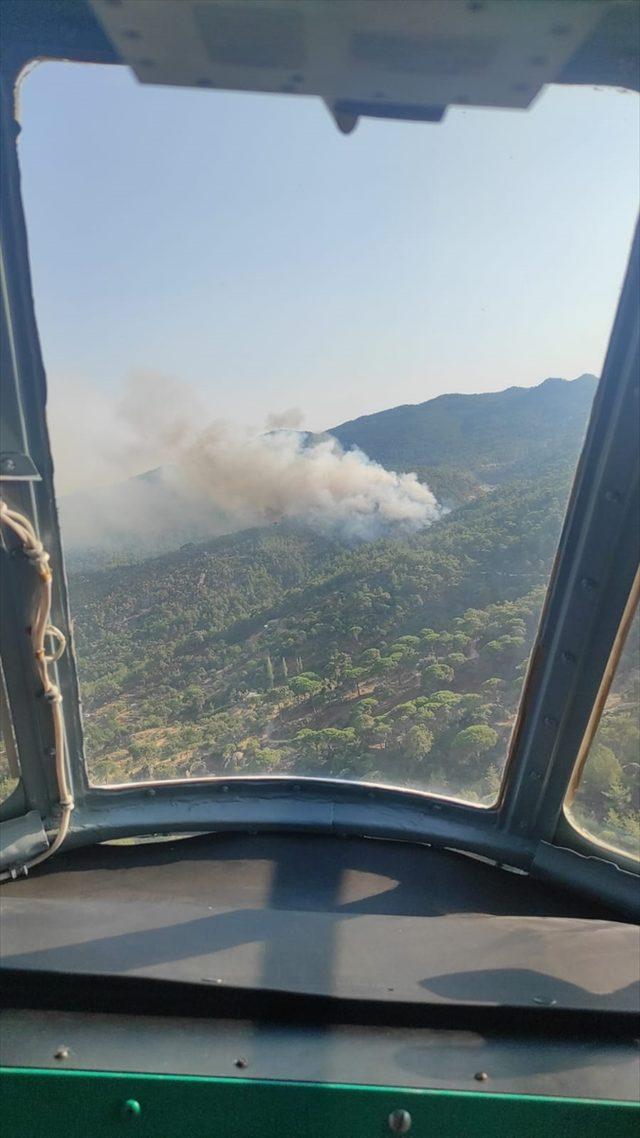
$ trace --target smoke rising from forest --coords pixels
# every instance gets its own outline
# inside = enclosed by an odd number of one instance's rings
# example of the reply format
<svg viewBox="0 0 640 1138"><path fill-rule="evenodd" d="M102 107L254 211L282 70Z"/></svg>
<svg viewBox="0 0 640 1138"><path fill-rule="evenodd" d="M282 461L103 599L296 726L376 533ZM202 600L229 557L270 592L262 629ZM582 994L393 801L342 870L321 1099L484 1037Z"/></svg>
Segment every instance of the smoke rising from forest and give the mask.
<svg viewBox="0 0 640 1138"><path fill-rule="evenodd" d="M431 491L412 474L389 471L357 450L344 451L334 437L297 432L292 424L302 422L302 412L295 408L268 417L268 432L237 428L221 420L211 420L189 387L150 374L133 377L109 411L102 395L99 422L89 421L84 439L89 474L99 470L104 484L97 492L83 486L82 468L75 470L75 492L61 500L63 531L70 546L126 543L138 533L144 545L163 546L162 534L177 527L180 539L195 540L266 522L289 519L350 540L372 540L387 533L420 530L437 519L443 513ZM59 412L52 420L53 452L65 476L65 452L71 446L70 429ZM156 472L150 477L125 478L152 469ZM90 420L94 409L84 401L85 417ZM107 471L113 471L113 484L104 486Z"/></svg>
<svg viewBox="0 0 640 1138"><path fill-rule="evenodd" d="M336 440L326 435L311 440L292 431L242 438L225 424L214 424L196 437L181 455L183 469L201 493L210 498L217 508L263 520L289 518L323 529L334 530L348 538L373 539L391 528L418 529L433 522L441 512L431 491L419 482L414 474L396 474L371 461L359 450L344 451Z"/></svg>

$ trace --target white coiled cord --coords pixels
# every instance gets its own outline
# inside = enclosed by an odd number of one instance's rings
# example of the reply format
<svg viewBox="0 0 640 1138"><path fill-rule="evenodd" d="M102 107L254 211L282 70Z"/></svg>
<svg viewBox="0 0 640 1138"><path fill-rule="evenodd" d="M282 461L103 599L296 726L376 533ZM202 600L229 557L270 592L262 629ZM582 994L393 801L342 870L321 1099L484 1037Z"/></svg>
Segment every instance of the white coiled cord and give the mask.
<svg viewBox="0 0 640 1138"><path fill-rule="evenodd" d="M13 531L20 542L24 554L38 574L39 584L30 632L37 673L42 686L42 696L50 705L54 731L55 765L59 804L61 809L60 823L54 839L46 850L23 865L0 874L0 881L11 879L24 875L32 868L47 859L59 849L68 833L74 802L67 777L65 738L61 692L49 675L49 665L59 659L66 647L65 635L50 622L52 591L52 574L49 563L49 556L38 537L32 524L28 517L8 507L4 500L0 499L0 521ZM45 643L47 636L57 641L53 653L47 654Z"/></svg>

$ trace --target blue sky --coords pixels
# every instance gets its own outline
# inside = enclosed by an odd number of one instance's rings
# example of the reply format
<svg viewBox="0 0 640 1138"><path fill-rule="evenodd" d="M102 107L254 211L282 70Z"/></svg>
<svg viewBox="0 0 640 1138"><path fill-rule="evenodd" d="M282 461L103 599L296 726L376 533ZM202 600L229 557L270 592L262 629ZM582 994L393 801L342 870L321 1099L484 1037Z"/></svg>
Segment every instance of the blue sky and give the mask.
<svg viewBox="0 0 640 1138"><path fill-rule="evenodd" d="M258 427L269 413L298 405L308 426L318 430L363 413L452 391L480 391L535 384L551 374L571 377L601 368L638 208L640 114L638 97L616 92L550 88L528 112L452 109L440 125L362 121L348 138L338 132L320 100L139 86L126 69L45 62L24 79L21 91L21 159L36 303L54 411L62 408L70 390L86 392L86 410L113 405L128 377L145 371L179 379L200 391L209 412Z"/></svg>

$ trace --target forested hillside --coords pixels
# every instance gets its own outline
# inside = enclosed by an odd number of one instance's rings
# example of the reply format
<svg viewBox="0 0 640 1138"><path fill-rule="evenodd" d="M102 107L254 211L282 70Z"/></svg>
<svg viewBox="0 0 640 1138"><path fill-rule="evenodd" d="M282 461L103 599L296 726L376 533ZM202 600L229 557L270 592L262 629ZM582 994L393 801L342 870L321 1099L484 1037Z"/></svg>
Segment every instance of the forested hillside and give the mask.
<svg viewBox="0 0 640 1138"><path fill-rule="evenodd" d="M587 376L573 384L551 380L534 391L470 397L447 396L415 409L400 408L339 428L344 442L362 442L366 426L369 452L382 453L369 429L371 418L396 422L387 454L398 448L425 473L442 499L448 493L456 507L428 529L410 536L349 545L299 525L277 523L182 548L137 564L71 575L70 587L82 689L88 765L93 780L107 782L217 774L292 773L389 782L491 802L497 794L513 721L595 384ZM634 842L638 817L632 801L632 771L620 760L612 792L610 762L594 778L582 812L606 825L611 810L625 842ZM545 388L546 415L527 418L526 410ZM426 406L436 418L423 417L423 446L419 448L416 414ZM466 400L472 399L478 414L468 416ZM452 417L445 433L441 407Z"/></svg>
<svg viewBox="0 0 640 1138"><path fill-rule="evenodd" d="M425 465L431 468L449 467L471 473L481 481L492 484L520 474L525 476L543 463L554 462L568 452L575 454L580 446L597 384L595 376L585 375L573 381L551 378L532 388L516 388L476 395L456 394L440 396L421 404L400 406L342 424L331 432L345 448L357 446L371 458L390 468L411 469Z"/></svg>
<svg viewBox="0 0 640 1138"><path fill-rule="evenodd" d="M229 771L282 770L382 779L468 792L482 798L494 792L490 766L501 763L520 683L563 510L567 478L561 489L553 478L531 489L525 485L473 502L418 537L339 548L311 533L279 525L191 548L133 567L77 576L72 582L90 764L99 779ZM453 763L449 745L467 727L479 728L469 738L479 752Z"/></svg>

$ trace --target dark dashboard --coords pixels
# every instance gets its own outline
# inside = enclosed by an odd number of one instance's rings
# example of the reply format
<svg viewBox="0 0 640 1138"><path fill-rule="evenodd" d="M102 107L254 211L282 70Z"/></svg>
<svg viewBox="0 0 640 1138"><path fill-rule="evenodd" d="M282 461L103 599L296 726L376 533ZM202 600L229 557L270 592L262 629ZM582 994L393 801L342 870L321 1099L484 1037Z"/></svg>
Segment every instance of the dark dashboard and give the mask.
<svg viewBox="0 0 640 1138"><path fill-rule="evenodd" d="M3 1053L7 1066L203 1076L241 1080L285 1080L607 1100L634 1101L637 1091L636 1033L638 930L616 911L475 857L413 844L304 835L230 833L131 845L105 845L66 852L35 876L5 887L3 901Z"/></svg>

